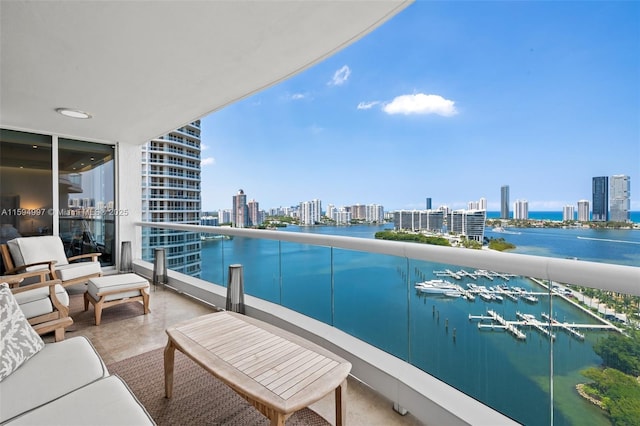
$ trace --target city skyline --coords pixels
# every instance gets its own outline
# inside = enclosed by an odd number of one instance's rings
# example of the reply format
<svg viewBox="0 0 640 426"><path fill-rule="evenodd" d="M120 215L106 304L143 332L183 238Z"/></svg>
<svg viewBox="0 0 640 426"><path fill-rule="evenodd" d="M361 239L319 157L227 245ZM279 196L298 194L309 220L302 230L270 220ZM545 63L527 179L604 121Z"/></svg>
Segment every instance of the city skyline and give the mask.
<svg viewBox="0 0 640 426"><path fill-rule="evenodd" d="M380 203L387 210L424 209L426 196L432 199L434 207L445 205L453 209L464 209L469 201L487 198L487 211L500 211L500 187L508 184L511 200L526 199L531 211L562 211L564 206L591 199L592 177L624 174L635 180L640 174L640 59L633 53L640 50L637 23L640 5L630 2L523 2L473 3L417 2L368 36L296 76L231 105L202 119L202 207L204 211L226 208L231 194L243 188L265 208L292 205L315 198L337 205ZM640 211L639 187L631 182L631 211Z"/></svg>

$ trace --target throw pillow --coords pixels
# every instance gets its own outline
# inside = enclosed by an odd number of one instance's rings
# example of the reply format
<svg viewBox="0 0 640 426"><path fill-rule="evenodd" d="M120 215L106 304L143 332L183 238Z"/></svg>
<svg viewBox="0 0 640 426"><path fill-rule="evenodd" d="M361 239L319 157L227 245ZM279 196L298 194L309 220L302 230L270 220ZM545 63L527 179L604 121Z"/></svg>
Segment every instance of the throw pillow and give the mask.
<svg viewBox="0 0 640 426"><path fill-rule="evenodd" d="M17 302L9 287L5 282L0 285L0 381L3 380L44 347L44 342L28 322Z"/></svg>

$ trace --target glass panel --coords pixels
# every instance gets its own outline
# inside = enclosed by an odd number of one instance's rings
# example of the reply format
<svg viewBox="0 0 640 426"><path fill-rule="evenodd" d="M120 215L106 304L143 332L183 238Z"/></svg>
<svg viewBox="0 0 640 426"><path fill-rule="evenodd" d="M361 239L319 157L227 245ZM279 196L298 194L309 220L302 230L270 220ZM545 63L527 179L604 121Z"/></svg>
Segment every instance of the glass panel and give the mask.
<svg viewBox="0 0 640 426"><path fill-rule="evenodd" d="M281 304L291 309L328 324L332 324L331 307L331 300L332 294L331 290L332 270L331 263L332 257L331 248L305 244L287 243L283 242L281 247L282 277L282 297Z"/></svg>
<svg viewBox="0 0 640 426"><path fill-rule="evenodd" d="M47 136L0 129L0 243L4 243L9 240L21 236L52 235L53 229L52 164L52 147L51 138Z"/></svg>
<svg viewBox="0 0 640 426"><path fill-rule="evenodd" d="M119 214L127 214L126 210L121 212L115 209L114 146L59 138L59 206L60 236L64 244L67 256L96 252L102 253L100 259L101 265L113 265L115 261L115 217Z"/></svg>
<svg viewBox="0 0 640 426"><path fill-rule="evenodd" d="M408 303L407 290L408 286L407 269L407 260L403 258L334 248L335 312L335 323L336 327L404 360L408 360Z"/></svg>

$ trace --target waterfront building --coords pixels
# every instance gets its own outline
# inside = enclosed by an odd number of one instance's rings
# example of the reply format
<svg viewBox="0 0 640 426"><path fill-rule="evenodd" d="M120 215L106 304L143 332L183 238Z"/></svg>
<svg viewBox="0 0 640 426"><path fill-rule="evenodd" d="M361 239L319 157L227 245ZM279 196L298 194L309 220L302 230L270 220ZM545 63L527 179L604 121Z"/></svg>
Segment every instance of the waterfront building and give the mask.
<svg viewBox="0 0 640 426"><path fill-rule="evenodd" d="M263 215L261 215L259 208L259 204L256 200L251 200L247 202L248 222L249 226L258 226L263 223Z"/></svg>
<svg viewBox="0 0 640 426"><path fill-rule="evenodd" d="M481 197L479 201L479 204L478 209L481 210L487 210L487 202L486 198L482 197Z"/></svg>
<svg viewBox="0 0 640 426"><path fill-rule="evenodd" d="M219 222L218 217L214 216L202 216L200 219L200 224L203 226L219 226Z"/></svg>
<svg viewBox="0 0 640 426"><path fill-rule="evenodd" d="M299 205L299 219L301 225L314 225L320 223L322 214L321 201L317 199L311 201L301 202Z"/></svg>
<svg viewBox="0 0 640 426"><path fill-rule="evenodd" d="M355 220L366 220L366 206L361 204L355 204L350 207L350 210L352 214L352 218Z"/></svg>
<svg viewBox="0 0 640 426"><path fill-rule="evenodd" d="M528 201L526 200L516 200L514 203L514 219L527 220L528 218Z"/></svg>
<svg viewBox="0 0 640 426"><path fill-rule="evenodd" d="M335 221L336 225L347 225L351 223L352 217L352 212L345 207L341 207L341 208L333 210L333 214L332 219Z"/></svg>
<svg viewBox="0 0 640 426"><path fill-rule="evenodd" d="M197 120L158 138L153 139L142 147L142 220L150 222L172 222L196 225L200 225L201 199L200 195L201 175L201 154L200 121ZM201 243L199 233L146 228L143 232L143 260L153 260L156 248L162 248L166 250L167 266L191 276L199 276L201 271Z"/></svg>
<svg viewBox="0 0 640 426"><path fill-rule="evenodd" d="M248 209L247 204L246 195L241 188L233 197L232 202L232 214L231 221L233 227L243 228L249 225L248 216Z"/></svg>
<svg viewBox="0 0 640 426"><path fill-rule="evenodd" d="M382 223L384 220L384 206L375 204L371 204L366 206L365 217L365 221L369 223Z"/></svg>
<svg viewBox="0 0 640 426"><path fill-rule="evenodd" d="M593 177L592 182L592 221L596 222L605 222L609 220L608 201L608 176L602 176L600 177Z"/></svg>
<svg viewBox="0 0 640 426"><path fill-rule="evenodd" d="M464 236L468 239L483 243L486 218L486 211L482 210L456 210L451 212L448 218L448 225L450 233L456 234Z"/></svg>
<svg viewBox="0 0 640 426"><path fill-rule="evenodd" d="M325 214L325 216L331 219L334 219L335 221L334 216L335 212L337 212L337 209L334 204L328 204Z"/></svg>
<svg viewBox="0 0 640 426"><path fill-rule="evenodd" d="M436 232L438 233L443 231L445 212L442 210L399 210L393 212L393 217L394 229L399 230L422 231Z"/></svg>
<svg viewBox="0 0 640 426"><path fill-rule="evenodd" d="M613 175L610 179L610 220L618 222L630 222L630 177L626 175Z"/></svg>
<svg viewBox="0 0 640 426"><path fill-rule="evenodd" d="M590 219L589 213L590 211L589 201L587 200L579 200L577 204L578 210L578 216L577 220L581 222L588 222Z"/></svg>
<svg viewBox="0 0 640 426"><path fill-rule="evenodd" d="M226 224L231 223L232 211L231 209L223 209L218 211L218 220L219 224Z"/></svg>
<svg viewBox="0 0 640 426"><path fill-rule="evenodd" d="M509 186L504 184L501 188L501 192L500 213L500 219L510 219L509 204Z"/></svg>
<svg viewBox="0 0 640 426"><path fill-rule="evenodd" d="M571 221L575 220L575 207L571 205L565 205L563 208L563 221ZM587 208L587 215L588 213L588 206Z"/></svg>

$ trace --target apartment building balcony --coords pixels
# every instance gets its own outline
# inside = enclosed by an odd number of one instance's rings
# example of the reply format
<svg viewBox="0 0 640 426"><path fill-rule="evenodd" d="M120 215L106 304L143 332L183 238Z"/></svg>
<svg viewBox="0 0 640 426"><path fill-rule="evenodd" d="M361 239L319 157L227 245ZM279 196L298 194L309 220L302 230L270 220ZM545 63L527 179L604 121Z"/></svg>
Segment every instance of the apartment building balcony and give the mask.
<svg viewBox="0 0 640 426"><path fill-rule="evenodd" d="M351 424L513 424L517 421L502 413L505 400L482 400L509 380L496 380L506 369L489 367L488 361L510 353L485 346L468 349L461 361L451 366L463 376L473 376L481 386L478 396L460 386L459 379L439 371L454 344L464 349L463 330L472 337L467 311L443 318L411 287L417 272L434 263L507 273L638 296L638 268L567 260L430 247L413 244L240 229L142 222L140 147L144 143L299 73L369 33L408 6L409 1L361 2L105 2L2 2L0 15L2 38L0 128L45 138L50 155L39 165L24 169L12 164L18 183L29 182L29 189L44 200L35 207L53 214L11 224L58 235L64 232L58 177L74 169L59 160L79 153L90 159L85 145L98 146L102 163L113 165L109 184L117 214L110 221L100 220L101 233L111 250L106 273L117 273L120 243L131 240L136 273L151 278L153 264L140 260L145 250L142 235L152 227L171 237L174 231L202 232L260 241L266 250L242 259L247 279L247 314L285 328L327 347L352 361L348 419ZM165 345L167 326L224 305L227 266L238 259L226 257L222 238L219 253L200 260L217 269L215 277L205 280L170 271L167 288L152 291L151 314L97 326L78 321L73 333L88 335L108 365ZM534 376L524 375L529 390L534 383L539 391L554 387L553 343L538 337L529 358L544 367ZM515 388L506 402L517 404L516 416L533 411L550 417L555 410L553 392L534 408L528 405L522 388ZM191 174L190 184L152 174L146 188L200 190L199 175ZM366 282L356 279L364 269L392 278L381 282L384 297L372 299ZM186 134L161 140L184 150L200 147ZM197 62L197 66L158 66L178 53ZM303 275L289 275L292 267L306 260L318 262ZM27 197L22 192L7 199L15 210L22 208ZM487 363L478 370L470 369L464 361L479 358ZM365 316L350 318L354 305L365 309ZM153 34L140 24L153 17ZM381 342L372 335L390 326ZM84 119L68 118L59 111L74 113ZM394 406L409 415L400 417L390 408ZM37 219L47 219L45 224L33 226ZM377 262L361 263L371 255ZM436 365L420 364L426 359Z"/></svg>

